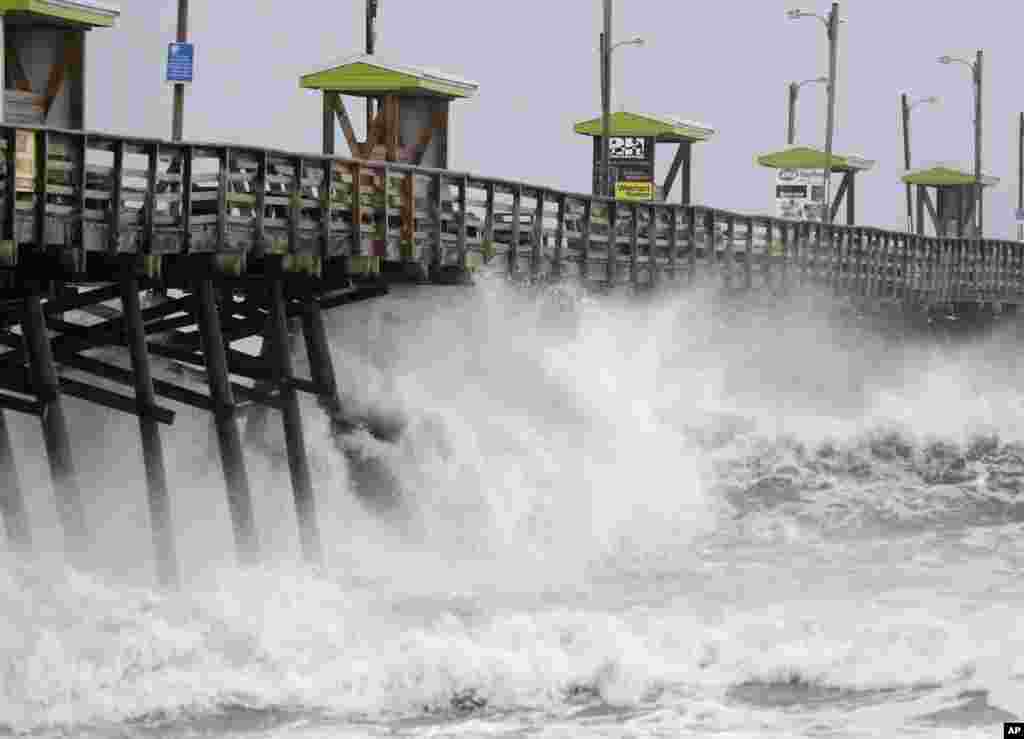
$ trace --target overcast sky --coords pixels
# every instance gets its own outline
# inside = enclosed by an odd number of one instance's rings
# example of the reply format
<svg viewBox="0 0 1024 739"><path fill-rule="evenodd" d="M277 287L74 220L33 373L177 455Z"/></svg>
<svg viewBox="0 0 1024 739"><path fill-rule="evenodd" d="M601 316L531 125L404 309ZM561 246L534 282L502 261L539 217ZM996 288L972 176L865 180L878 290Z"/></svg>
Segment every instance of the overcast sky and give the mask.
<svg viewBox="0 0 1024 739"><path fill-rule="evenodd" d="M1017 186L1018 116L1024 105L1020 76L1024 6L1012 0L846 0L842 5L835 151L877 159L876 169L858 177L858 221L870 226L904 226L899 94L942 96L942 105L917 107L911 124L914 164L949 160L973 169L973 101L969 68L935 62L943 54L972 58L978 48L984 49L984 170L1002 180L986 197L986 230L993 237L1013 237ZM434 67L480 82L478 97L453 103L451 161L454 168L584 192L590 189L590 140L572 133L572 122L600 114L597 41L601 28L601 0L381 0L377 52L396 61ZM786 83L827 74L827 43L823 26L814 19L787 20L788 0L693 2L686 0L616 0L614 33L617 41L641 34L648 44L615 51L613 106L645 112L678 114L714 126L716 137L695 147L694 202L751 213L774 214L774 171L756 167L754 156L785 146ZM196 45L196 79L186 97L185 137L318 152L320 147L319 94L299 89L298 78L330 61L364 49L364 0L191 0L190 38ZM176 0L122 0L119 26L90 33L87 66L90 96L87 125L90 129L169 137L172 91L163 81L166 43L174 39ZM797 142L824 147L825 86L813 85L801 90ZM672 160L668 145L658 150L659 180ZM829 5L824 0L812 0L805 7L826 15ZM338 152L348 149L338 133Z"/></svg>

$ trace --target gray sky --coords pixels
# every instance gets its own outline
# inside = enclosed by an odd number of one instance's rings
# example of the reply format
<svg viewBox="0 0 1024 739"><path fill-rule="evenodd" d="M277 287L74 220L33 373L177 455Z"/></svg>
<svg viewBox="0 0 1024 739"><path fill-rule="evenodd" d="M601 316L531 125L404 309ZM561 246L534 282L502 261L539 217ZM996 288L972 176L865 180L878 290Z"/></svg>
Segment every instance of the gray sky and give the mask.
<svg viewBox="0 0 1024 739"><path fill-rule="evenodd" d="M942 96L942 105L917 107L911 124L914 164L946 159L973 168L973 109L970 71L962 65L942 66L935 59L943 54L972 58L977 48L985 49L985 171L1002 179L986 198L986 231L993 237L1013 237L1017 186L1017 127L1024 100L1017 93L1024 7L1010 0L847 0L843 3L835 151L877 159L876 169L859 177L858 220L867 226L902 227L904 220L899 94ZM601 23L601 0L430 0L381 0L377 53L405 63L436 67L481 83L478 97L453 104L451 166L480 174L522 179L573 191L590 191L590 139L572 134L572 122L599 114L597 39ZM642 48L624 47L615 52L613 107L676 114L712 125L718 132L712 141L695 147L694 202L743 212L774 214L774 172L755 166L754 156L785 145L786 83L827 73L827 43L823 26L814 19L786 20L787 0L737 0L719 3L678 0L617 0L615 11L615 39L641 35L649 42ZM298 76L363 48L363 0L191 0L190 35L196 46L196 80L186 97L185 137L312 151L320 147L319 95L298 88ZM90 33L87 70L90 95L87 126L92 129L169 137L172 91L162 80L166 43L174 39L176 0L123 0L119 27ZM825 86L803 87L798 112L798 143L824 146ZM667 146L658 151L659 180L668 166L672 153ZM804 7L825 14L830 6L823 0L800 0ZM347 150L339 135L339 153Z"/></svg>

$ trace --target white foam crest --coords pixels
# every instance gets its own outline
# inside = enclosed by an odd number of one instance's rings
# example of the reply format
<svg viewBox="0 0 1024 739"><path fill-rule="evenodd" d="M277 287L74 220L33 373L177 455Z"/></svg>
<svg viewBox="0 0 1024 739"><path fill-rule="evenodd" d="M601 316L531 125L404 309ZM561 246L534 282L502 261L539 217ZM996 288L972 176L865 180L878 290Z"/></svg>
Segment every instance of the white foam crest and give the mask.
<svg viewBox="0 0 1024 739"><path fill-rule="evenodd" d="M697 615L686 596L658 607L636 607L613 613L562 606L547 608L474 599L411 599L400 592L321 580L293 570L224 571L209 583L172 597L108 585L72 572L18 573L11 567L3 580L4 621L0 641L8 667L0 711L16 730L123 720L150 714L199 715L225 705L328 710L375 719L446 709L452 698L470 693L494 708L532 708L563 713L572 695L590 696L614 707L657 703L665 690L682 688L708 699L745 682L785 683L794 677L805 683L861 692L936 683L993 690L993 703L1006 705L1019 694L1024 638L1014 609L995 605L965 616L954 601L914 606L903 597L877 602L793 600L781 605L726 612L717 620Z"/></svg>

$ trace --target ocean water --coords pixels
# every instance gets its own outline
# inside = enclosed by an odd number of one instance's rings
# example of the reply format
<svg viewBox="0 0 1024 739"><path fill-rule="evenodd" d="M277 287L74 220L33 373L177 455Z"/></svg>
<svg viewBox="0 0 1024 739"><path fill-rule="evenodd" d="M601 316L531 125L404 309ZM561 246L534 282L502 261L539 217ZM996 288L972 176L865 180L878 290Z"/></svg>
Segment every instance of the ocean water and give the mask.
<svg viewBox="0 0 1024 739"><path fill-rule="evenodd" d="M516 291L487 280L479 289L410 292L334 312L330 328L340 384L354 408L404 420L406 433L394 444L357 434L336 445L315 407L305 413L327 564L317 572L301 566L277 419L266 439L247 448L265 566L235 568L222 482L207 425L185 412L165 434L184 587L172 594L153 589L148 526L134 421L67 402L97 547L80 568L64 563L46 472L31 450L39 431L23 419L11 419L39 557L29 562L0 558L0 735L43 737L671 737L991 737L1024 712L1024 419L1014 324L982 337L943 342L806 297L774 306L733 303L707 289L655 301Z"/></svg>

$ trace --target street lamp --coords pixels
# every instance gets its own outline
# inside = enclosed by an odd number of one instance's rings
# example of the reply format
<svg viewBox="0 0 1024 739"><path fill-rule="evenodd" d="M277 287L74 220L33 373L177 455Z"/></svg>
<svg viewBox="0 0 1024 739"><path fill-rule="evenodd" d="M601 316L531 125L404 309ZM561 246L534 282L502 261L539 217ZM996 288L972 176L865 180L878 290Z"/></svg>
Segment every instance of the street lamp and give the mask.
<svg viewBox="0 0 1024 739"><path fill-rule="evenodd" d="M376 20L379 8L379 0L366 0L365 35L365 53L370 56L375 55L377 37L376 28ZM366 97L366 119L367 133L372 127L374 108L374 102L372 98Z"/></svg>
<svg viewBox="0 0 1024 739"><path fill-rule="evenodd" d="M615 43L611 48L609 52L613 52L617 48L621 46L630 45L638 46L639 47L645 45L645 40L641 37L635 37L627 41L623 41Z"/></svg>
<svg viewBox="0 0 1024 739"><path fill-rule="evenodd" d="M828 98L825 152L825 205L823 219L826 224L831 222L831 177L835 108L836 69L839 28L839 2L833 2L828 17L812 12L799 9L790 9L786 14L789 19L796 20L807 17L815 18L822 22L825 27L829 45Z"/></svg>
<svg viewBox="0 0 1024 739"><path fill-rule="evenodd" d="M972 71L974 87L975 119L974 117L975 137L974 151L975 157L974 175L975 179L975 209L977 222L976 233L978 240L982 239L983 231L983 208L981 170L982 148L982 86L983 50L977 50L975 62L946 55L939 57L938 62L944 64L960 63L969 67Z"/></svg>
<svg viewBox="0 0 1024 739"><path fill-rule="evenodd" d="M908 96L904 93L901 97L905 169L909 172L911 165L910 142L910 113L916 107L923 104L938 104L941 100L935 96L920 98L912 102L909 101ZM914 231L911 186L908 182L905 187L906 191L907 221L908 234Z"/></svg>
<svg viewBox="0 0 1024 739"><path fill-rule="evenodd" d="M611 86L611 55L613 50L619 46L628 45L642 46L645 42L639 37L616 44L612 44L612 0L603 0L603 32L601 36L600 54L601 60L602 127L600 170L600 183L597 195L609 196L608 140L610 134Z"/></svg>
<svg viewBox="0 0 1024 739"><path fill-rule="evenodd" d="M792 146L795 142L795 112L799 89L806 85L816 83L823 84L828 82L828 77L824 76L806 80L799 82L790 82L789 87L788 122L787 131L787 145Z"/></svg>

